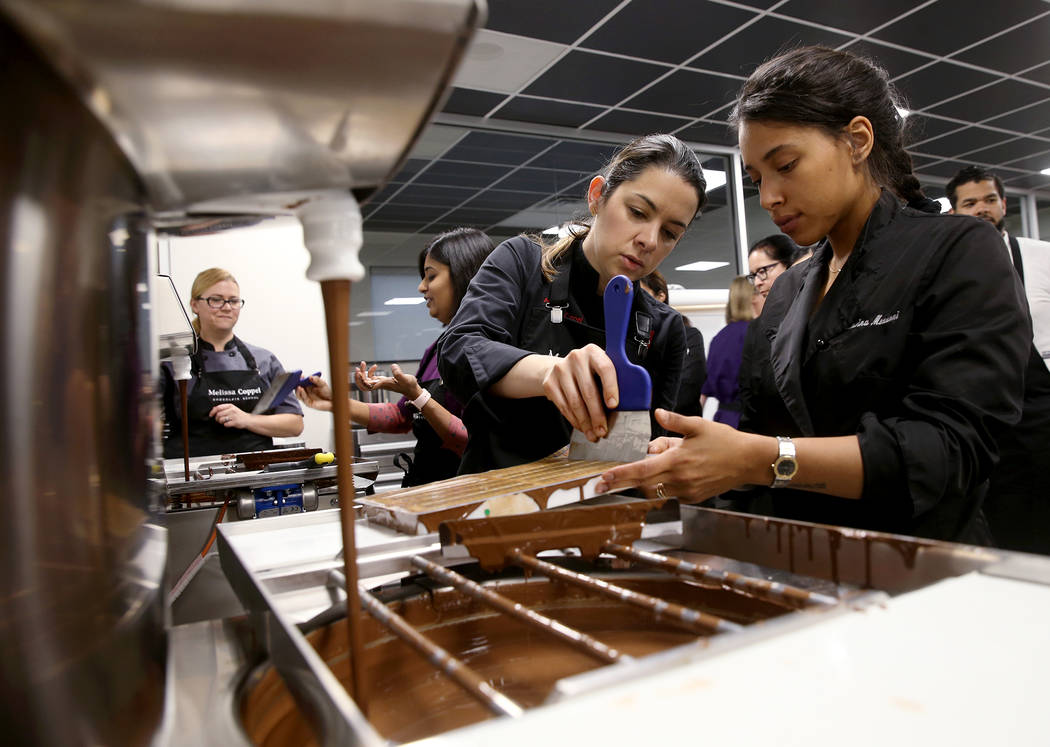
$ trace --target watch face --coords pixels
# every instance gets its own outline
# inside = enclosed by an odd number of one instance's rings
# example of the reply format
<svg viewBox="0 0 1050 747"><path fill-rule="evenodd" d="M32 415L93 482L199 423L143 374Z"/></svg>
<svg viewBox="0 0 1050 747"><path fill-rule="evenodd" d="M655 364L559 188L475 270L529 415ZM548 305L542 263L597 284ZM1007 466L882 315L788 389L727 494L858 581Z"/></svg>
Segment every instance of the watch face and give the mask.
<svg viewBox="0 0 1050 747"><path fill-rule="evenodd" d="M797 468L797 465L795 461L787 459L783 459L777 461L776 468L776 475L783 477L788 477L793 475Z"/></svg>

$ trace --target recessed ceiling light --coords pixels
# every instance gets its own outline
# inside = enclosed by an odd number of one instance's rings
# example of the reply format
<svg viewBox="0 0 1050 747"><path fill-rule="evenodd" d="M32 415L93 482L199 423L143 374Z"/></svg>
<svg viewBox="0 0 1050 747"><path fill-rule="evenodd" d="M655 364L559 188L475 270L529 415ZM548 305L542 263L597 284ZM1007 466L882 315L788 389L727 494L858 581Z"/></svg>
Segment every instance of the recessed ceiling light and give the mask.
<svg viewBox="0 0 1050 747"><path fill-rule="evenodd" d="M389 315L393 313L392 311L365 311L357 314L357 316L362 317L376 317L385 316Z"/></svg>
<svg viewBox="0 0 1050 747"><path fill-rule="evenodd" d="M1042 169L1040 172L1041 174L1050 176L1050 168L1045 168L1047 169Z"/></svg>
<svg viewBox="0 0 1050 747"><path fill-rule="evenodd" d="M404 306L417 305L422 303L426 300L421 296L416 296L414 297L394 297L389 299L384 302L384 305L389 306Z"/></svg>
<svg viewBox="0 0 1050 747"><path fill-rule="evenodd" d="M707 271L726 266L730 263L726 262L707 261L698 261L675 267L675 271Z"/></svg>

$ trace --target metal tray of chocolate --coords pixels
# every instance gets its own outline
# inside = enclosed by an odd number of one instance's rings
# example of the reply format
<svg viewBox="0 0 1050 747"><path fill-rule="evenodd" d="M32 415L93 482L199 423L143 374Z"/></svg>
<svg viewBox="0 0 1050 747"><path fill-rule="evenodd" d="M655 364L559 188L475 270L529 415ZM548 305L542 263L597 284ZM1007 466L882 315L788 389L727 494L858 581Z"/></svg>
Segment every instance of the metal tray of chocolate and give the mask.
<svg viewBox="0 0 1050 747"><path fill-rule="evenodd" d="M356 523L359 580L365 609L360 692L351 697L338 513L329 512L221 526L220 553L226 573L254 621L271 659L245 679L238 699L242 726L255 744L385 744L433 737L457 744L522 744L540 739L624 741L685 734L694 729L727 743L782 740L785 730L806 741L847 729L863 743L879 743L908 729L909 741L953 739L963 745L1003 736L990 722L1000 713L1020 743L1039 739L1049 724L1031 682L1050 664L1050 648L1043 624L1050 612L1050 558L692 507L662 506L610 496L567 507L517 516L443 522L440 533L406 535L359 517ZM995 692L973 687L975 681L996 682Z"/></svg>

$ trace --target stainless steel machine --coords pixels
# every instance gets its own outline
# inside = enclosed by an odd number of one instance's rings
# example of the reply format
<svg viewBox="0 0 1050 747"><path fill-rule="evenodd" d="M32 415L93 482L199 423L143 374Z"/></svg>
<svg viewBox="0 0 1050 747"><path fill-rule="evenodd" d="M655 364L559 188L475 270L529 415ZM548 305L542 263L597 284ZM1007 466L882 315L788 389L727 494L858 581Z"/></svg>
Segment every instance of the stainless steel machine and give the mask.
<svg viewBox="0 0 1050 747"><path fill-rule="evenodd" d="M154 226L176 226L191 215L288 214L328 197L365 199L395 170L441 97L484 7L478 0L429 0L253 2L3 0L0 4L0 49L6 102L0 124L0 279L6 301L0 338L5 366L0 401L4 417L0 464L7 508L0 542L4 565L0 612L4 739L12 744L143 744L163 740L172 728L169 645L163 592L166 549L162 493L149 482L157 461L156 346L150 327L151 244Z"/></svg>

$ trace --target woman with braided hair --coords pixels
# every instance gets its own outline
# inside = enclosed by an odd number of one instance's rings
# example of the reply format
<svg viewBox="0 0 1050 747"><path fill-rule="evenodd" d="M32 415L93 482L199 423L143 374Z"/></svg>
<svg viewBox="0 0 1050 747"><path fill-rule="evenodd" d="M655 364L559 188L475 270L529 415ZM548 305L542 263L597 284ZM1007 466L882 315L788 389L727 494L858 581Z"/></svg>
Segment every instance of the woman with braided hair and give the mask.
<svg viewBox="0 0 1050 747"><path fill-rule="evenodd" d="M744 356L752 365L741 373L742 429L657 411L657 420L685 438L655 440L646 459L608 471L602 487L641 486L695 501L743 486L737 508L762 514L949 540L980 542L988 539L980 508L997 456L997 436L1018 420L1031 333L1019 285L1014 282L1000 238L987 222L939 214L921 190L904 147L903 105L880 66L848 52L810 46L790 51L760 65L744 84L732 112L745 169L774 223L800 246L820 243L810 260L785 270L772 288Z"/></svg>

